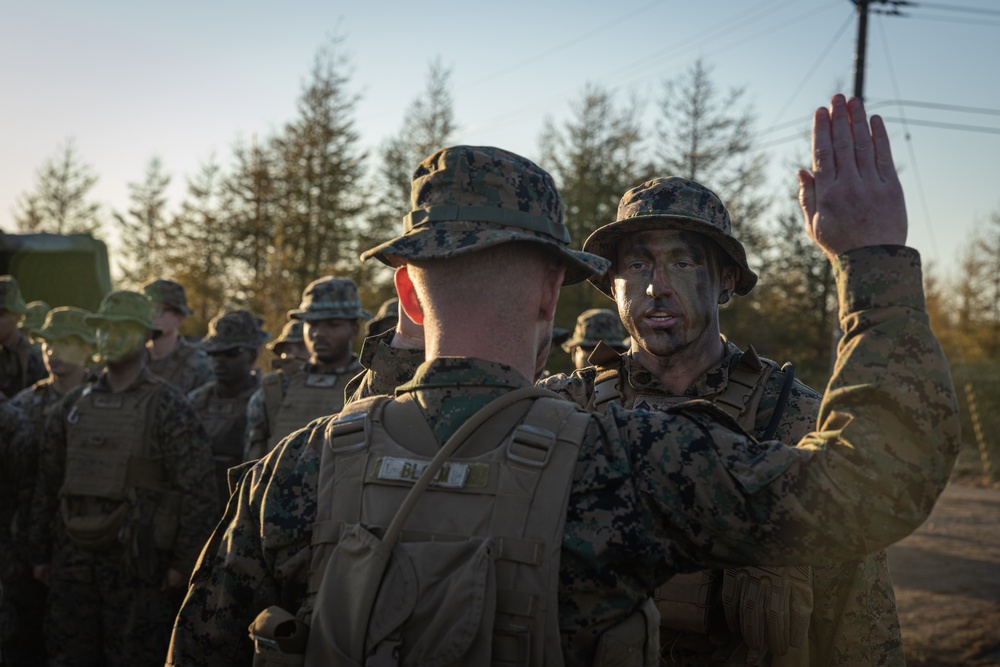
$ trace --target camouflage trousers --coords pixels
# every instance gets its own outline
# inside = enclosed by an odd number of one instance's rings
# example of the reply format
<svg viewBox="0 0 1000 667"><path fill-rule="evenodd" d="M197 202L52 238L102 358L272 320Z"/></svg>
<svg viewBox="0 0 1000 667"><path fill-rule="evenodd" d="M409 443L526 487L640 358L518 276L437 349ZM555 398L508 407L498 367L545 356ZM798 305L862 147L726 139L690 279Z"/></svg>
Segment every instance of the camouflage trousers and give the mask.
<svg viewBox="0 0 1000 667"><path fill-rule="evenodd" d="M9 605L13 623L9 635L2 638L2 659L0 663L6 667L37 667L45 664L45 654L43 629L44 607L48 588L31 576L29 567L24 567L17 578L4 583L5 602Z"/></svg>
<svg viewBox="0 0 1000 667"><path fill-rule="evenodd" d="M162 665L166 658L175 607L167 593L160 591L160 581L143 581L125 573L123 550L118 546L105 553L95 554L80 549L71 544L65 544L58 551L52 562L51 583L46 612L45 635L50 667L124 667Z"/></svg>

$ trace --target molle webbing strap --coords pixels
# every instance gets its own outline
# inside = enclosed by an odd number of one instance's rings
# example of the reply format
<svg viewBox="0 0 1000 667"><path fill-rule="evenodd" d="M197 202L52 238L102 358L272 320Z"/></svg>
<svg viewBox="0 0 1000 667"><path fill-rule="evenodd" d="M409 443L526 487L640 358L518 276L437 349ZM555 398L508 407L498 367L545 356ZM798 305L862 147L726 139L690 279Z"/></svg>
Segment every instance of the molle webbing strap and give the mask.
<svg viewBox="0 0 1000 667"><path fill-rule="evenodd" d="M621 376L621 354L608 345L604 341L600 341L587 359L593 365L597 372L594 383L594 390L592 400L592 407L595 412L606 413L606 405L613 400L621 400L621 388L619 384Z"/></svg>
<svg viewBox="0 0 1000 667"><path fill-rule="evenodd" d="M752 346L748 346L736 366L729 372L726 388L712 400L718 407L731 416L749 433L753 433L756 417L756 412L760 402L766 382L773 369L771 365L761 361Z"/></svg>
<svg viewBox="0 0 1000 667"><path fill-rule="evenodd" d="M269 432L275 428L283 396L283 392L282 371L274 371L263 376L261 380L261 386Z"/></svg>

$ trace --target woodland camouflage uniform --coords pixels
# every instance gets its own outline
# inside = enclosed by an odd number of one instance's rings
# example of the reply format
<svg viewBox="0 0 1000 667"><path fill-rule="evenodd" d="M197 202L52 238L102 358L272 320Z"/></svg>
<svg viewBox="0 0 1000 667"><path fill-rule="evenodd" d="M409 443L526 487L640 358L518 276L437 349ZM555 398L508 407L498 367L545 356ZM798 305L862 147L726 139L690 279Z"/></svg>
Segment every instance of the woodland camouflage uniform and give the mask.
<svg viewBox="0 0 1000 667"><path fill-rule="evenodd" d="M922 298L918 255L913 249L887 246L858 249L834 258L845 335L839 361L820 415L820 430L795 447L752 440L728 417L706 402L696 402L661 413L610 408L606 415L590 414L572 476L559 564L558 619L566 665L592 665L602 633L632 614L658 585L678 572L745 563L789 564L841 560L862 555L904 537L926 517L947 480L959 445L957 409L947 364L929 328ZM245 471L224 519L204 551L175 627L168 665L245 665L253 650L245 629L257 613L272 604L296 611L305 599L318 491L318 469L332 418L323 418L293 435ZM560 204L549 176L527 160L494 148L456 147L440 151L420 165L414 186L414 207L429 223L375 250L380 259L448 256L526 237L553 249L568 263L567 283L602 269L569 250ZM431 431L440 442L489 400L532 382L504 364L455 356L426 361L396 395L414 397ZM434 200L434 173L456 170L465 174L451 201ZM550 223L541 233L490 209L538 212L540 200ZM439 222L433 218L434 203L459 212Z"/></svg>
<svg viewBox="0 0 1000 667"><path fill-rule="evenodd" d="M39 351L33 347L24 334L19 331L14 344L7 346L0 345L0 397L11 398L23 389L44 378L46 373ZM13 276L5 275L0 277L0 310L23 316L28 312L17 281Z"/></svg>
<svg viewBox="0 0 1000 667"><path fill-rule="evenodd" d="M46 628L50 664L152 665L163 663L174 607L161 586L168 568L184 573L191 571L200 549L220 513L207 437L199 420L180 391L144 368L133 384L121 391L112 391L106 370L94 381L69 392L45 427L31 514L30 547L32 564L52 566ZM151 328L150 303L143 295L132 292L109 292L98 312L85 320L99 329L105 321L130 321ZM118 467L93 464L109 455L106 443L127 443L128 452L115 451L115 463L125 460L122 495L91 486ZM70 520L78 529L70 536Z"/></svg>
<svg viewBox="0 0 1000 667"><path fill-rule="evenodd" d="M185 394L212 380L213 376L210 362L206 354L200 347L189 342L181 335L174 349L164 357L157 359L150 358L148 364L149 370L156 375L168 381ZM142 292L155 304L163 304L186 315L191 315L192 311L188 305L184 288L177 282L164 279L158 279L145 284Z"/></svg>
<svg viewBox="0 0 1000 667"><path fill-rule="evenodd" d="M800 665L804 664L840 666L901 665L905 664L894 594L885 550L864 557L813 569L811 576L812 615L791 623L805 638L803 622L808 623L808 646L790 650L786 657L762 656L740 640L738 628L726 628L723 601L723 572L712 573L713 594L707 618L714 622L712 643L705 633L662 631L665 645L664 664L689 665ZM733 343L725 341L724 357L692 382L682 397L672 396L629 352L623 355L607 354L606 360L591 358L600 369L617 370L618 378L609 381L621 406L657 410L685 399L728 400L726 392L729 383L749 382L747 375L734 380L743 358L754 369L770 365L775 371L758 377L767 377L755 413L739 420L755 438L797 442L816 428L822 396L797 380L790 385L778 422L772 423L772 417L786 380L794 379L794 368L779 371L775 362L742 353ZM610 286L620 237L652 229L686 230L712 239L740 269L736 287L737 294L747 294L757 281L749 267L742 244L732 236L729 214L718 195L689 179L673 177L649 180L623 195L616 221L597 229L585 242L584 249L612 261L612 271L591 281L604 293L613 299ZM587 410L602 410L594 388L600 370L590 367L566 376L556 376L539 384L571 399ZM808 593L797 593L793 586L791 595L801 595L800 606L808 602ZM749 391L740 395L744 405L751 402ZM800 577L796 570L789 568L785 576ZM682 596L675 587L674 600ZM731 570L729 584L736 580ZM742 598L733 606L745 605Z"/></svg>

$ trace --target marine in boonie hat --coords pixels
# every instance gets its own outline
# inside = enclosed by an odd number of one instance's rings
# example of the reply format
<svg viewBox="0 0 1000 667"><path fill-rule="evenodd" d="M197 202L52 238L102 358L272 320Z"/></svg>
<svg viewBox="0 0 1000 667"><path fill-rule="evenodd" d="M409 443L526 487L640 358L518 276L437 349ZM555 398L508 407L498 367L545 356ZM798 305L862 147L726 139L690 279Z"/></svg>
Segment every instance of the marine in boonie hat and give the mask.
<svg viewBox="0 0 1000 667"><path fill-rule="evenodd" d="M551 176L532 162L513 153L495 147L455 146L439 150L423 160L414 172L411 185L411 212L403 218L403 235L364 252L360 257L363 261L373 257L390 266L397 267L413 259L443 259L513 241L528 241L542 244L553 250L568 264L564 284L574 284L606 270L609 262L591 254L570 249L570 237L563 221L563 205Z"/></svg>
<svg viewBox="0 0 1000 667"><path fill-rule="evenodd" d="M383 302L373 318L367 323L366 330L366 337L380 334L397 326L398 318L399 299L394 297Z"/></svg>
<svg viewBox="0 0 1000 667"><path fill-rule="evenodd" d="M258 318L248 311L243 309L237 309L219 314L210 321L208 334L201 340L201 347L206 353L222 352L236 348L242 348L256 350L270 339L270 334L262 330Z"/></svg>
<svg viewBox="0 0 1000 667"><path fill-rule="evenodd" d="M42 326L32 333L32 338L36 340L55 341L69 338L75 336L84 342L92 345L96 343L95 328L91 325L87 324L86 319L91 313L83 309L75 307L59 307L49 311Z"/></svg>
<svg viewBox="0 0 1000 667"><path fill-rule="evenodd" d="M0 276L0 310L4 310L23 315L27 313L27 306L21 293L17 279L13 276L9 275Z"/></svg>
<svg viewBox="0 0 1000 667"><path fill-rule="evenodd" d="M593 232L584 244L584 250L615 262L617 258L617 246L621 235L655 229L674 229L694 232L708 237L721 247L739 268L735 292L740 295L748 294L757 282L757 275L749 268L744 247L732 234L732 224L729 213L717 194L697 182L682 177L662 177L650 180L628 191L620 200L616 221L603 226ZM611 277L606 273L589 280L606 295L611 296Z"/></svg>
<svg viewBox="0 0 1000 667"><path fill-rule="evenodd" d="M304 323L300 320L293 319L286 322L277 338L266 344L267 349L280 353L280 348L285 344L304 344Z"/></svg>
<svg viewBox="0 0 1000 667"><path fill-rule="evenodd" d="M43 326L48 314L52 309L50 305L44 301L40 300L36 300L26 304L26 313L20 325L22 332L29 337Z"/></svg>
<svg viewBox="0 0 1000 667"><path fill-rule="evenodd" d="M625 342L627 335L617 313L608 309L591 309L584 312L577 318L576 325L571 338L562 343L563 350L570 353L574 347L594 348L602 341L608 345L620 351L627 349Z"/></svg>
<svg viewBox="0 0 1000 667"><path fill-rule="evenodd" d="M179 283L171 280L163 279L156 279L143 286L143 292L153 303L161 303L170 307L188 316L194 312L189 308L186 298L186 293L184 287Z"/></svg>
<svg viewBox="0 0 1000 667"><path fill-rule="evenodd" d="M86 316L84 320L86 324L98 328L104 323L126 322L134 322L152 331L157 331L152 322L153 302L143 294L126 290L116 290L108 293L103 299L97 312Z"/></svg>
<svg viewBox="0 0 1000 667"><path fill-rule="evenodd" d="M333 319L370 319L373 315L361 307L360 297L356 284L349 278L326 276L313 281L304 289L299 309L287 312L290 319L312 320Z"/></svg>

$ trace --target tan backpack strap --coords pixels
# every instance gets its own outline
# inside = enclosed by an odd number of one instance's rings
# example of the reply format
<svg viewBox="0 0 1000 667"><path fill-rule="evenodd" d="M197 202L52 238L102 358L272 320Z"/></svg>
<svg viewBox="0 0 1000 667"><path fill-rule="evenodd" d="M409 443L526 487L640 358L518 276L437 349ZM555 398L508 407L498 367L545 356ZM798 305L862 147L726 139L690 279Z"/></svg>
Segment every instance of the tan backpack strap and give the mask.
<svg viewBox="0 0 1000 667"><path fill-rule="evenodd" d="M771 364L761 360L752 346L748 346L734 369L729 372L726 389L713 400L717 406L736 420L744 430L753 434L755 424L757 408L760 402L766 382L774 368Z"/></svg>
<svg viewBox="0 0 1000 667"><path fill-rule="evenodd" d="M621 376L621 354L608 345L604 341L600 341L588 358L588 362L595 367L597 372L594 383L594 390L590 408L595 412L602 413L606 412L607 404L615 400L621 401L621 390L619 383Z"/></svg>

